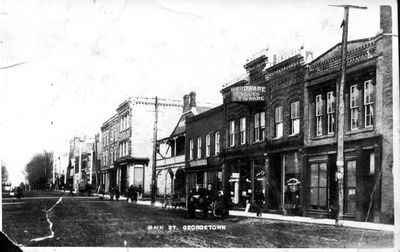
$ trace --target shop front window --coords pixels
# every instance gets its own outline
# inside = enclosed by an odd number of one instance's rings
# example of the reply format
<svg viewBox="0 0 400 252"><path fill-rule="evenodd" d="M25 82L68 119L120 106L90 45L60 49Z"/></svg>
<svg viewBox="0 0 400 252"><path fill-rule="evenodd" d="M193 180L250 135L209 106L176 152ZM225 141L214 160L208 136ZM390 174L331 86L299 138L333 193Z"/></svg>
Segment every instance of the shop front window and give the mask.
<svg viewBox="0 0 400 252"><path fill-rule="evenodd" d="M300 189L301 181L300 183L301 176L299 162L298 157L298 153L296 152L291 152L293 153L289 153L285 154L285 195L284 200L285 198L285 204L292 204L298 206L300 203Z"/></svg>
<svg viewBox="0 0 400 252"><path fill-rule="evenodd" d="M327 163L312 163L310 169L310 173L311 177L310 180L310 206L315 209L326 209L327 207Z"/></svg>

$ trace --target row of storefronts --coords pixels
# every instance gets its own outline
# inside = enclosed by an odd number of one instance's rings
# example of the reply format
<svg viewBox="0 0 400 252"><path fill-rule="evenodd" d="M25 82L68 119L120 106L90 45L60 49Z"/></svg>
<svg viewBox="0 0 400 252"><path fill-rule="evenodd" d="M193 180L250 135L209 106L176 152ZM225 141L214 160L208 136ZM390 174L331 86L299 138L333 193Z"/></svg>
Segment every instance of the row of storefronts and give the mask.
<svg viewBox="0 0 400 252"><path fill-rule="evenodd" d="M338 210L337 161L337 97L340 78L340 58L341 44L339 43L312 61L307 63L301 53L271 66L266 55L253 59L244 66L248 74L246 78L222 89L223 104L199 114L186 117L181 136L185 143L184 151L180 153L179 169L185 177L185 183L180 179L178 190L187 194L192 190L210 185L230 199L234 207L242 208L253 202L255 192L261 190L266 198L265 211L273 213L302 215L318 217L333 217ZM381 7L381 32L374 37L349 41L347 49L347 80L345 84L344 169L344 191L343 203L345 219L388 223L393 222L392 132L392 102L391 37L384 34L391 32L391 26L385 21L390 14L390 8ZM170 184L175 184L172 176Z"/></svg>

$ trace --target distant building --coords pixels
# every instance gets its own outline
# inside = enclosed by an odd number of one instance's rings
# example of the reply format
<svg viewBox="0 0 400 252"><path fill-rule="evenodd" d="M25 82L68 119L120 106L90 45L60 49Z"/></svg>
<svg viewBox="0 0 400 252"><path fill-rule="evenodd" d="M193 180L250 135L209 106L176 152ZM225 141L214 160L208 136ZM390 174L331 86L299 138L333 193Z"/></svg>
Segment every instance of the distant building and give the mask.
<svg viewBox="0 0 400 252"><path fill-rule="evenodd" d="M93 174L93 143L94 143L93 139L87 138L89 139L78 137L74 137L70 142L69 161L67 173L67 185L72 186L74 190L78 190L79 186L79 183L84 182L90 183L90 175Z"/></svg>
<svg viewBox="0 0 400 252"><path fill-rule="evenodd" d="M117 185L121 193L125 193L130 185L141 185L147 195L150 193L153 146L153 132L155 117L155 98L132 97L126 100L118 106L116 114L104 123L101 128L102 134L102 148L101 183L105 185L106 192L110 185ZM158 135L166 135L170 133L175 123L181 114L182 106L178 101L165 101L159 98L158 105Z"/></svg>
<svg viewBox="0 0 400 252"><path fill-rule="evenodd" d="M54 176L55 180L54 182L56 186L60 189L64 187L67 183L67 173L69 161L69 153L67 152L56 152L55 154L54 152L53 168L55 172Z"/></svg>

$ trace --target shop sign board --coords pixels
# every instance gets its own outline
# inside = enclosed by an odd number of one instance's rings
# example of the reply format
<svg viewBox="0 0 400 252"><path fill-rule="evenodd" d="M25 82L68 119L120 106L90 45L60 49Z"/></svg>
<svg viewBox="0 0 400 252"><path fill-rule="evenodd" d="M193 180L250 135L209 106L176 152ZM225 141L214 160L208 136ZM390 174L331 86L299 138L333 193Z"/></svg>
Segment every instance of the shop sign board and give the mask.
<svg viewBox="0 0 400 252"><path fill-rule="evenodd" d="M239 86L237 87L233 87L230 89L231 99L232 102L248 102L265 101L266 87L260 86Z"/></svg>
<svg viewBox="0 0 400 252"><path fill-rule="evenodd" d="M200 159L196 160L190 161L190 167L204 166L207 165L207 159Z"/></svg>

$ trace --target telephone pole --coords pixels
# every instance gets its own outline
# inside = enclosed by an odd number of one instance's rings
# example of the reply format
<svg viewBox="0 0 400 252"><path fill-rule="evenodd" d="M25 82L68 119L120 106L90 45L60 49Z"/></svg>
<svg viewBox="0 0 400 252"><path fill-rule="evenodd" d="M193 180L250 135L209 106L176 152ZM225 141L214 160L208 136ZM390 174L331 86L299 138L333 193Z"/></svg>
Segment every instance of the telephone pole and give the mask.
<svg viewBox="0 0 400 252"><path fill-rule="evenodd" d="M344 88L346 80L347 43L348 31L349 8L363 9L367 9L367 7L363 7L350 5L329 5L335 7L344 7L344 18L341 26L343 29L342 39L341 54L341 77L338 89L339 93L338 105L337 107L338 111L337 116L337 156L336 167L337 165L336 176L338 193L337 197L338 201L337 204L338 208L336 216L336 226L343 226L343 218L344 188L343 181L344 175Z"/></svg>
<svg viewBox="0 0 400 252"><path fill-rule="evenodd" d="M152 165L152 175L151 194L151 204L154 205L156 199L157 187L156 168L156 161L157 145L157 141L158 121L158 98L156 95L155 100L155 117L153 133L153 146Z"/></svg>

